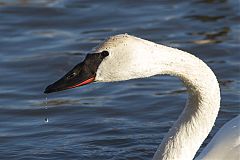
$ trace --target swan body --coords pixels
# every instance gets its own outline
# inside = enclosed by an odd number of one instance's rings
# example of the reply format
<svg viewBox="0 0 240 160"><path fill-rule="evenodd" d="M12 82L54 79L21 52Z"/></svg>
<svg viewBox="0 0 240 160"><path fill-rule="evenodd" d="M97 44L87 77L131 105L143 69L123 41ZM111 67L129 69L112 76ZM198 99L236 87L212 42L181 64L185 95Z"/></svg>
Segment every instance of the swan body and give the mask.
<svg viewBox="0 0 240 160"><path fill-rule="evenodd" d="M78 67L84 68L84 73L90 71L95 73L88 77L88 79L84 78L84 81L69 88L71 88L89 83L93 81L102 82L109 82L120 81L138 78L143 78L152 76L165 74L169 75L176 76L181 80L186 87L188 92L188 99L185 107L178 119L166 135L159 147L154 155L153 160L189 160L193 159L197 151L200 147L202 143L206 138L211 130L217 117L220 106L220 91L218 82L215 75L209 67L200 59L186 52L173 48L158 44L132 36L126 34L122 34L110 37L93 50L96 53L100 53L92 58L87 56L86 60L72 69L65 77L68 77L73 74L82 76L80 71L77 70ZM240 117L233 124L237 126L236 133L229 140L231 146L234 142L234 145L231 151L239 151L239 123ZM54 91L59 91L60 89L53 88L63 82L65 83L69 78L63 78L48 87L45 91L46 94ZM208 153L205 149L202 155L201 153L198 159L214 159L218 153L214 151ZM98 59L99 65L95 70L90 68L88 64L92 63L93 59ZM213 142L211 147L207 147L209 151L217 144ZM209 158L205 155L212 154ZM225 154L224 150L221 150L221 153ZM224 130L221 134L225 135Z"/></svg>
<svg viewBox="0 0 240 160"><path fill-rule="evenodd" d="M225 124L223 126L216 134L213 138L204 149L196 159L197 160L239 160L240 158L240 115L237 116Z"/></svg>

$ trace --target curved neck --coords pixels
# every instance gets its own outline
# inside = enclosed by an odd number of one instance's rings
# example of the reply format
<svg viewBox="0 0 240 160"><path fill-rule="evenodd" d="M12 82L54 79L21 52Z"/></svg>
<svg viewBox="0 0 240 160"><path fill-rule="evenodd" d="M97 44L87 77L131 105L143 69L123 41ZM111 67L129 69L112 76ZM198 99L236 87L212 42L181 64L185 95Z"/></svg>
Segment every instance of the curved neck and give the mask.
<svg viewBox="0 0 240 160"><path fill-rule="evenodd" d="M159 72L158 74L167 74L179 77L183 82L187 89L189 94L187 103L183 111L173 126L166 135L154 156L154 160L166 159L170 160L181 160L179 159L189 160L194 158L194 156L204 140L207 136L211 130L213 126L219 110L220 104L220 91L218 83L216 78L214 74L210 68L202 61L196 57L185 52L172 48L161 46L159 49L160 52L164 47L164 57L161 57L161 61L159 65L155 64L152 69Z"/></svg>
<svg viewBox="0 0 240 160"><path fill-rule="evenodd" d="M219 110L220 104L220 89L216 77L212 71L203 61L192 55L183 51L161 45L129 35L119 35L108 38L104 43L100 45L97 51L107 50L110 54L101 64L98 69L95 80L106 82L119 81L137 78L142 78L162 74L168 74L179 77L183 82L187 88L189 95L187 103L183 111L174 125L166 135L154 156L153 160L176 160L189 160L194 158L194 156L213 126Z"/></svg>

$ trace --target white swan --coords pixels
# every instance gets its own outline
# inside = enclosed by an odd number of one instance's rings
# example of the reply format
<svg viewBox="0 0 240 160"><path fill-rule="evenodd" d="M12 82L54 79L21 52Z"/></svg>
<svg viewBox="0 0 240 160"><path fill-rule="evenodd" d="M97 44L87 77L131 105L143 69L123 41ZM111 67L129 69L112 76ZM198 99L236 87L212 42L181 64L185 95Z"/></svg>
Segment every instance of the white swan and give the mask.
<svg viewBox="0 0 240 160"><path fill-rule="evenodd" d="M161 144L154 155L153 160L189 160L193 159L197 151L211 130L217 117L220 106L220 91L218 82L212 70L202 61L196 57L186 52L158 44L132 36L125 34L111 37L106 40L95 49L93 54L89 54L84 61L76 66L61 79L46 88L45 93L53 92L76 87L89 83L93 81L105 82L122 81L137 78L141 78L165 74L176 76L182 80L188 91L189 96L185 107L178 119L170 130L166 135ZM240 143L240 115L224 126L203 151L196 159L217 160L221 160L240 159L239 155Z"/></svg>

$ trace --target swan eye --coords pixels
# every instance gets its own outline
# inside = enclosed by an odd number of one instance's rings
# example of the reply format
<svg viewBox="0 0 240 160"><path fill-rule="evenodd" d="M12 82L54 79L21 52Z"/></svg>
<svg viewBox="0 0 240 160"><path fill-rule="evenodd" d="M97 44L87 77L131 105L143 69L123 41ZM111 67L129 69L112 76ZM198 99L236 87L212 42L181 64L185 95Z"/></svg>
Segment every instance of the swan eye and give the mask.
<svg viewBox="0 0 240 160"><path fill-rule="evenodd" d="M107 51L102 51L101 54L102 57L104 58L108 56L109 54L109 52Z"/></svg>

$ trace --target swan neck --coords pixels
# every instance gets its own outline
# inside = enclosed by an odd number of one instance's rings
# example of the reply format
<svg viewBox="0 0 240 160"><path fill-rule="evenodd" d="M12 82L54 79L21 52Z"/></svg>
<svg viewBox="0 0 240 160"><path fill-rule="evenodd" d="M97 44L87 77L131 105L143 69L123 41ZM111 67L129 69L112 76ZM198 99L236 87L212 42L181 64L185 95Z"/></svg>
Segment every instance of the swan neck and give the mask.
<svg viewBox="0 0 240 160"><path fill-rule="evenodd" d="M207 136L211 130L213 126L219 110L220 104L220 91L218 82L214 74L210 68L202 61L196 57L192 55L177 49L173 49L168 47L164 48L165 54L161 61L159 65L160 74L167 74L179 77L182 81L186 87L188 92L188 99L185 107L178 119L173 126L166 135L154 156L153 160L165 159L178 160L182 159L187 160L193 159L197 151L200 147L202 143ZM157 68L157 64L153 67Z"/></svg>
<svg viewBox="0 0 240 160"><path fill-rule="evenodd" d="M220 104L220 92L217 80L211 69L202 61L196 57L186 52L161 45L129 35L118 35L109 38L95 50L98 52L106 50L111 54L103 60L98 69L95 80L105 82L121 81L131 79L148 77L161 74L166 74L179 77L187 88L188 94L188 99L185 107L178 119L166 135L154 156L153 160L189 160L194 158L194 156L213 126L219 110Z"/></svg>

